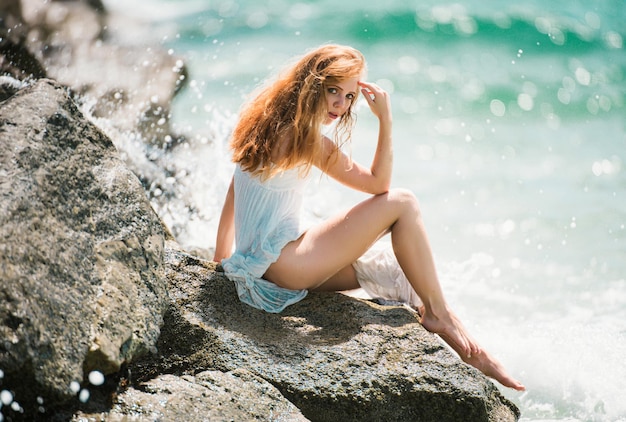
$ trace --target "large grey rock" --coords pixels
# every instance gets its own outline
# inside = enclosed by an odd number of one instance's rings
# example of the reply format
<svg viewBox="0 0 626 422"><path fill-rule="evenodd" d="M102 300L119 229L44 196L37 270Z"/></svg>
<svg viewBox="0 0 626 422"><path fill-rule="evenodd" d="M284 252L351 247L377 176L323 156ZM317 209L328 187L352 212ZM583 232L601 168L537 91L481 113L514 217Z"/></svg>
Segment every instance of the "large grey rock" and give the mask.
<svg viewBox="0 0 626 422"><path fill-rule="evenodd" d="M151 200L152 206L164 216L173 208L186 218L191 218L200 211L187 186L187 171L182 169L165 152L192 141L175 132L170 122L172 100L188 80L186 66L181 58L160 44L161 38L153 26L107 10L100 0L69 0L57 1L35 0L16 0L13 6L5 8L9 18L3 20L0 15L0 40L0 57L0 71L19 79L24 75L31 75L35 78L48 77L70 87L77 96L81 108L112 140L126 164L140 179ZM170 229L175 233L185 229L183 223L172 224L173 219L169 217ZM8 33L3 34L3 21L7 26L15 22Z"/></svg>
<svg viewBox="0 0 626 422"><path fill-rule="evenodd" d="M97 420L105 420L109 422L131 420L135 422L170 421L266 421L303 422L307 420L294 405L287 401L273 385L249 372L241 369L228 373L216 371L204 371L194 376L190 375L177 376L165 374L141 384L138 388L130 388L117 396L110 412L97 414L77 413L72 421Z"/></svg>
<svg viewBox="0 0 626 422"><path fill-rule="evenodd" d="M0 105L0 368L3 372L2 389L10 390L23 409L38 408L37 396L44 409L75 396L69 385L73 380L84 384L87 374L94 369L109 374L118 371L123 364L155 347L167 300L162 265L164 228L152 209L136 176L125 167L111 141L82 115L64 89L53 81L43 79L21 90Z"/></svg>
<svg viewBox="0 0 626 422"><path fill-rule="evenodd" d="M423 329L412 312L402 307L385 307L337 294L311 294L303 301L286 309L282 314L268 314L241 303L231 282L215 271L215 264L192 257L176 250L175 246L166 248L166 273L170 284L169 293L174 304L166 316L158 346L159 355L132 366L134 375L149 379L161 373L190 374L209 368L226 372L242 368L270 382L308 418L315 421L514 421L520 416L517 408L500 394L495 385L478 371L462 362L445 347L436 336Z"/></svg>

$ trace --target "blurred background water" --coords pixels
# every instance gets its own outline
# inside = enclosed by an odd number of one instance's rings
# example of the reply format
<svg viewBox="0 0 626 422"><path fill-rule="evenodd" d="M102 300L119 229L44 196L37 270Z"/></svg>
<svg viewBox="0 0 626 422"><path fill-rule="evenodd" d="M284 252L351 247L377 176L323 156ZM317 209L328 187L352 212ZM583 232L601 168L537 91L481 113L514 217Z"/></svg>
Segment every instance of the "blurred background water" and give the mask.
<svg viewBox="0 0 626 422"><path fill-rule="evenodd" d="M368 78L391 91L394 110L395 166L394 185L412 189L420 199L446 294L474 336L528 386L526 392L501 391L521 408L523 421L626 421L626 249L626 55L624 49L626 6L623 0L482 1L387 0L383 2L342 1L156 0L134 2L106 0L107 7L149 23L152 34L172 53L183 57L190 70L188 85L173 105L173 121L180 132L192 134L184 146L168 153L178 172L170 181L177 184L178 197L156 207L184 246L213 247L221 205L232 170L226 143L244 96L293 57L326 42L349 44L361 50L368 60ZM306 200L307 218L312 222L364 197L323 178L315 178ZM352 157L369 165L376 142L376 121L362 103L352 145Z"/></svg>

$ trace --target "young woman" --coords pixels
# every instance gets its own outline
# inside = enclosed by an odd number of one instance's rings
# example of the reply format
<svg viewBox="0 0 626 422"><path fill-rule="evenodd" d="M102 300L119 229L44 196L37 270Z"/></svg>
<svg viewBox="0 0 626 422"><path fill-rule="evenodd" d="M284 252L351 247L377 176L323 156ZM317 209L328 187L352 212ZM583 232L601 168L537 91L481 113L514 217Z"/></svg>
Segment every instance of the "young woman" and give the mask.
<svg viewBox="0 0 626 422"><path fill-rule="evenodd" d="M417 200L410 191L390 188L392 169L392 116L389 95L377 85L363 81L366 67L363 55L349 46L324 45L304 55L258 93L242 110L230 143L236 168L226 198L219 224L214 261L222 263L226 276L235 283L240 299L247 304L269 312L281 312L285 307L302 299L309 290L342 291L363 287L368 292L391 299L405 301L418 308L422 324L427 330L439 334L465 361L506 386L519 390L525 389L522 384L508 375L500 363L480 348L448 306L441 289ZM306 230L300 229L299 218L303 183L313 165L341 183L373 196L350 209ZM341 147L349 138L354 119L353 108L359 93L363 94L372 112L379 120L378 144L370 168L360 165L342 152ZM393 257L365 255L379 238L387 233L391 234ZM336 123L333 139L322 134L322 126ZM380 265L383 259L393 265Z"/></svg>

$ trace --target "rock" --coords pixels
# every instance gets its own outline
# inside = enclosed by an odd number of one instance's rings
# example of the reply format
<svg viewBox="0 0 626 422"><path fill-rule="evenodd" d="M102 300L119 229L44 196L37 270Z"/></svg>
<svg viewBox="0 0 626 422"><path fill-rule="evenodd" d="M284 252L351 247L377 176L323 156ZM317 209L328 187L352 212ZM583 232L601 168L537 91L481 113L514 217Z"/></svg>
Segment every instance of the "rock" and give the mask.
<svg viewBox="0 0 626 422"><path fill-rule="evenodd" d="M22 410L46 409L74 398L76 392L69 387L73 381L86 386L88 372L97 370L106 375L119 371L122 365L143 354L154 349L167 302L162 262L162 254L165 231L158 217L152 209L137 177L124 165L111 141L82 115L60 84L43 78L0 104L0 368L3 372L2 389L10 390Z"/></svg>
<svg viewBox="0 0 626 422"><path fill-rule="evenodd" d="M245 370L240 369L227 373L216 371L205 371L194 375L184 375L180 377L173 375L161 375L140 385L139 389L130 388L118 396L109 413L93 414L77 413L72 421L97 420L117 421L130 420L137 422L160 421L243 421L248 420L269 421L302 422L307 420L294 405L287 401L274 386Z"/></svg>
<svg viewBox="0 0 626 422"><path fill-rule="evenodd" d="M12 96L27 85L23 82L10 76L0 76L0 102L6 100Z"/></svg>
<svg viewBox="0 0 626 422"><path fill-rule="evenodd" d="M423 329L412 312L402 307L385 307L338 294L311 293L304 301L289 307L281 314L267 314L241 303L231 282L215 271L215 264L203 261L176 250L175 246L166 248L166 274L170 284L169 293L174 304L167 313L158 346L159 355L147 357L132 366L133 375L142 379L151 379L161 373L190 374L207 369L215 369L225 372L244 369L271 383L309 419L315 421L434 421L516 421L520 413L486 377L451 353L436 336Z"/></svg>
<svg viewBox="0 0 626 422"><path fill-rule="evenodd" d="M23 44L15 43L8 38L3 38L0 34L0 73L11 76L20 80L42 78L46 76L45 71L39 62ZM5 98L1 98L3 101Z"/></svg>
<svg viewBox="0 0 626 422"><path fill-rule="evenodd" d="M177 142L178 136L172 134L169 122L171 100L187 82L187 70L182 60L169 53L152 41L139 43L128 40L122 33L138 23L121 21L118 16L109 14L100 0L81 1L77 0L55 1L29 0L19 0L0 5L0 72L20 79L49 77L68 87L81 96L85 106L95 118L107 120L102 125L119 146L127 133L137 134L143 141L161 148L171 146Z"/></svg>
<svg viewBox="0 0 626 422"><path fill-rule="evenodd" d="M17 79L40 78L45 77L45 70L36 57L29 50L26 45L26 41L28 34L28 28L24 23L22 17L21 1L2 1L0 4L0 74L11 76Z"/></svg>
<svg viewBox="0 0 626 422"><path fill-rule="evenodd" d="M171 132L169 125L171 99L186 81L186 69L182 61L155 44L138 44L125 43L117 36L115 16L111 16L99 0L88 2L75 0L44 2L40 0L21 0L21 11L12 11L13 15L20 13L18 18L29 31L26 45L46 70L47 76L69 87L83 98L94 117L107 119L111 131L140 133L144 141L162 146L167 143Z"/></svg>

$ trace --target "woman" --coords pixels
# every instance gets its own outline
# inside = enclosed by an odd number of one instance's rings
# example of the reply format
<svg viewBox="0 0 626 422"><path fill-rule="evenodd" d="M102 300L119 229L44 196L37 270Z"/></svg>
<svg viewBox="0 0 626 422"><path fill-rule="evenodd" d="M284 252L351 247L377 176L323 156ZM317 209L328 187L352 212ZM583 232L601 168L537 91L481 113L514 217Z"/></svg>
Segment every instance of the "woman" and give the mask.
<svg viewBox="0 0 626 422"><path fill-rule="evenodd" d="M362 287L391 299L409 302L420 309L421 322L426 329L439 335L467 362L508 387L523 391L523 385L507 374L501 364L480 348L448 306L442 292L416 198L410 191L390 188L392 169L392 116L389 95L377 85L363 81L366 69L365 60L360 52L350 47L326 44L303 56L265 87L243 108L230 143L236 168L226 198L219 224L214 261L221 262L228 278L234 281L241 301L269 312L280 312L287 306L302 299L310 291L343 291ZM373 196L350 209L306 230L299 228L299 215L303 183L313 165L341 183ZM363 94L372 112L379 120L378 144L370 167L361 166L341 151L341 147L349 138L354 119L353 108L359 93ZM377 240L389 232L401 277L396 277L387 288L375 284L387 274L371 275L371 258L365 260L364 255ZM333 139L322 134L322 126L336 123ZM236 251L231 252L236 236Z"/></svg>

